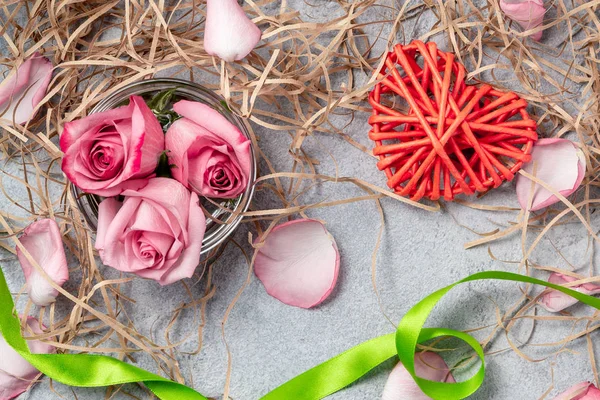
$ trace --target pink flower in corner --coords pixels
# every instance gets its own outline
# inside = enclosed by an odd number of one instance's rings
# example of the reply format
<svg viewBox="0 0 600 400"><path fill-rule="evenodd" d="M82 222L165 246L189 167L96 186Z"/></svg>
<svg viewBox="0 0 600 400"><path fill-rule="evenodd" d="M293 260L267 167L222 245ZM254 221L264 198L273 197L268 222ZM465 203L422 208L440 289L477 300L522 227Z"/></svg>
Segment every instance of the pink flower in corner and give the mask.
<svg viewBox="0 0 600 400"><path fill-rule="evenodd" d="M27 390L41 373L19 355L12 347L8 345L0 333L0 400L11 400ZM35 340L26 342L32 354L44 354L53 353L55 350L53 346ZM32 317L27 317L27 326L36 334L43 333L39 326L38 321Z"/></svg>
<svg viewBox="0 0 600 400"><path fill-rule="evenodd" d="M311 308L323 302L332 292L338 277L340 261L339 253L334 239L321 222L310 219L302 219L285 223L276 227L271 231L258 251L255 261L255 273L266 288L267 293L286 304L304 308Z"/></svg>
<svg viewBox="0 0 600 400"><path fill-rule="evenodd" d="M252 51L261 38L262 34L260 30L246 15L237 0L207 0L207 12L204 39L204 47L207 53L219 57L224 60L230 62L243 59Z"/></svg>
<svg viewBox="0 0 600 400"><path fill-rule="evenodd" d="M384 388L381 400L429 400L430 398L423 393L413 378L400 361L391 372ZM455 381L445 361L437 353L425 351L415 354L415 372L417 376L429 380L439 382L454 383Z"/></svg>
<svg viewBox="0 0 600 400"><path fill-rule="evenodd" d="M51 219L41 219L28 226L19 240L23 246L36 262L57 285L61 286L70 278L61 235L59 228L55 221ZM16 253L25 276L29 296L33 303L40 306L48 305L55 301L58 293L47 280L29 261L21 249L17 246Z"/></svg>
<svg viewBox="0 0 600 400"><path fill-rule="evenodd" d="M200 206L197 194L191 193L176 180L168 178L152 178L139 190L128 189L122 193L126 200L122 203L113 198L104 199L99 206L97 236L95 245L104 264L124 272L129 272L145 278L156 280L162 285L170 284L181 279L191 277L199 263L202 243L206 225L206 219Z"/></svg>
<svg viewBox="0 0 600 400"><path fill-rule="evenodd" d="M554 399L555 400L600 400L600 390L590 382L583 382L569 388L568 390Z"/></svg>
<svg viewBox="0 0 600 400"><path fill-rule="evenodd" d="M564 196L568 196L575 192L580 185L585 175L586 165L583 153L575 143L569 140L552 138L538 140L533 147L531 161L523 165L523 170L533 175L535 167L535 177L552 187ZM557 197L540 185L535 184L533 188L533 197L530 211L539 210L560 201ZM532 180L520 174L516 181L516 189L518 200L522 208L525 209L531 196Z"/></svg>
<svg viewBox="0 0 600 400"><path fill-rule="evenodd" d="M500 0L500 7L505 14L520 25L524 31L532 29L542 24L546 10L543 3L543 0ZM531 38L538 41L542 38L542 31L532 34Z"/></svg>
<svg viewBox="0 0 600 400"><path fill-rule="evenodd" d="M129 105L94 114L65 124L60 140L61 149L65 153L61 168L72 183L86 192L106 197L118 195L127 188L126 182L133 179L146 178L152 175L158 164L159 158L164 149L164 134L161 126L157 119L140 96L131 96Z"/></svg>
<svg viewBox="0 0 600 400"><path fill-rule="evenodd" d="M246 190L251 169L250 142L237 128L218 112L207 105L197 102L182 100L173 105L173 109L183 117L172 124L166 135L166 147L173 177L187 187L203 196L215 198L234 198Z"/></svg>
<svg viewBox="0 0 600 400"><path fill-rule="evenodd" d="M0 118L19 124L24 124L34 117L33 111L44 97L52 76L53 67L50 61L38 53L36 53L20 65L17 70L0 84Z"/></svg>
<svg viewBox="0 0 600 400"><path fill-rule="evenodd" d="M545 291L539 301L542 306L547 310L551 312L558 312L579 302L578 300L557 290L550 289ZM600 294L600 285L589 283L585 283L579 285L569 286L569 288L588 295ZM558 273L552 273L549 278L548 282L559 285L564 285L571 282L577 281L578 279L574 277Z"/></svg>

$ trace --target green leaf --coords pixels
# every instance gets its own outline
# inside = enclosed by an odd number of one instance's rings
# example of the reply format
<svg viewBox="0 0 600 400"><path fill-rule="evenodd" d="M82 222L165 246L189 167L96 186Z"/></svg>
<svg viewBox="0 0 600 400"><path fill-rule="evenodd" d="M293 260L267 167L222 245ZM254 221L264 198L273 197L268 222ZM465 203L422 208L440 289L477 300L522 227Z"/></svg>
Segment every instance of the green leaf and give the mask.
<svg viewBox="0 0 600 400"><path fill-rule="evenodd" d="M228 112L232 112L230 108L225 100L221 100L220 103Z"/></svg>
<svg viewBox="0 0 600 400"><path fill-rule="evenodd" d="M155 171L155 173L157 177L161 177L172 178L172 175L170 170L171 166L169 163L169 159L167 153L167 151L163 151L160 156L158 165Z"/></svg>
<svg viewBox="0 0 600 400"><path fill-rule="evenodd" d="M177 91L178 87L174 87L174 88L167 90L159 92L150 99L147 103L148 106L154 113L156 115L162 114L167 106L173 98L176 91Z"/></svg>

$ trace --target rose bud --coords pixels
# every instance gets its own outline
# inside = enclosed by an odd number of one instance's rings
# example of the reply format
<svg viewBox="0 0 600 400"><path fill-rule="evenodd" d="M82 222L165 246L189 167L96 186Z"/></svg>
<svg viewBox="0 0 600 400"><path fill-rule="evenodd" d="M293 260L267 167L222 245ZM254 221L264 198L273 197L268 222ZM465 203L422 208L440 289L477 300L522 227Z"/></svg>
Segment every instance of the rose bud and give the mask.
<svg viewBox="0 0 600 400"><path fill-rule="evenodd" d="M172 166L171 172L174 178L190 189L205 197L218 198L234 198L244 192L247 186L251 168L250 147L250 141L231 123L217 111L202 103L183 100L174 104L173 108L182 118L174 122L168 130L166 136L166 147L170 162Z"/></svg>
<svg viewBox="0 0 600 400"><path fill-rule="evenodd" d="M107 197L118 195L125 189L124 182L134 179L149 177L156 169L160 155L164 149L164 134L159 122L140 96L131 96L129 105L94 114L65 124L60 140L61 149L65 153L62 164L62 169L70 181L85 192Z"/></svg>
<svg viewBox="0 0 600 400"><path fill-rule="evenodd" d="M123 204L114 198L105 199L99 206L97 237L95 245L104 264L124 272L130 272L142 277L157 280L162 286L182 279L191 277L199 263L201 248L206 225L206 219L200 206L197 194L191 192L174 179L166 178L151 178L140 190L127 189L122 194L125 198Z"/></svg>

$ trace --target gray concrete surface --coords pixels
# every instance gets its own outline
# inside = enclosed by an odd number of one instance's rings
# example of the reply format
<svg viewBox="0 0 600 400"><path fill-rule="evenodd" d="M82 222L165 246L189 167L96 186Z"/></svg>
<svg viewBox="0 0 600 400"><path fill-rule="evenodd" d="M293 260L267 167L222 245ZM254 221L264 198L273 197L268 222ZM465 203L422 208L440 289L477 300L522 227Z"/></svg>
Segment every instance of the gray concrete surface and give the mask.
<svg viewBox="0 0 600 400"><path fill-rule="evenodd" d="M519 233L490 245L464 251L463 244L479 237L459 223L479 232L489 231L515 220L517 212L496 213L474 210L455 204L447 204L442 212L430 213L387 199L382 201L386 220L383 238L377 260L377 285L383 302L380 309L371 281L371 258L380 224L375 202L363 202L309 211L309 216L324 220L337 241L342 261L338 285L330 298L318 308L306 310L286 306L268 295L255 277L241 296L222 332L221 322L227 308L246 278L247 268L243 253L230 245L215 266L216 297L209 302L202 353L192 356L182 353L196 349L197 341L192 339L181 348L180 366L189 383L206 395L217 396L224 392L227 366L227 344L232 356L231 397L236 400L253 400L298 374L363 341L390 332L408 309L427 294L474 272L488 270L516 271L516 264L492 260L489 251L499 260L520 261L522 254ZM503 334L498 334L487 351L499 353L487 357L487 376L482 388L470 399L539 399L550 389L549 399L572 384L594 379L585 341L579 338L558 355L552 355L559 347L526 346L522 350L538 363L528 362L511 351L499 351L508 348ZM496 304L504 310L520 298L519 285L508 283L474 283L453 290L434 311L427 325L463 330L494 324ZM188 298L179 284L161 288L156 282L139 279L124 287L124 293L138 301L126 310L142 334L153 335L160 342L172 310ZM569 262L585 275L596 262L596 243L592 243L581 225L573 222L553 229L531 256L535 263L569 269ZM384 187L386 182L372 159L338 137L320 134L306 139L305 149L309 155L322 161L318 171L325 174L335 174L335 164L324 149L328 148L337 162L339 175L357 177ZM289 135L254 126L264 151L279 171L289 171L293 165L288 150L291 140ZM393 362L387 362L349 388L334 395L330 399L378 399ZM86 400L104 398L104 390L69 388L55 382L51 391L47 380L19 399L49 400L62 398ZM315 187L302 198L304 203L353 197L365 194L350 184L328 184ZM540 322L535 328L527 343L547 343L565 337L574 326L557 322ZM290 2L291 6L298 7L307 20L334 17L336 3L319 0L310 5L300 1ZM20 268L13 255L0 250L0 259L12 292L18 292L25 283ZM518 206L513 184L509 183L480 200L484 204ZM370 147L366 115L359 115L344 131L356 141ZM424 15L416 24L405 26L404 35L416 38L432 27L432 15ZM20 186L4 174L1 181L11 196L24 201L26 195ZM190 333L191 314L184 314L175 327L172 341ZM269 192L259 192L256 196L256 209L264 209L279 205ZM511 339L526 341L531 330L531 322L526 321L518 325ZM250 224L243 224L234 237L240 243L245 243ZM137 356L139 366L155 370L156 365L146 357ZM71 305L62 297L58 302L58 310L65 313ZM145 399L146 393L130 384L126 390ZM2 164L7 173L20 173L17 164ZM13 211L6 199L0 194L0 209ZM592 311L581 306L574 306L572 312L590 315ZM545 36L549 44L561 33L554 29ZM333 123L343 127L347 121L337 116ZM203 282L192 287L197 295L202 291ZM593 229L598 229L600 221L593 215ZM490 333L489 329L476 334L480 339ZM76 281L64 286L75 291ZM469 376L470 370L463 370L458 375ZM317 13L315 4L326 9ZM459 357L449 355L449 363ZM115 398L131 398L118 393ZM538 310L539 315L548 315L544 310ZM409 41L399 35L398 41Z"/></svg>

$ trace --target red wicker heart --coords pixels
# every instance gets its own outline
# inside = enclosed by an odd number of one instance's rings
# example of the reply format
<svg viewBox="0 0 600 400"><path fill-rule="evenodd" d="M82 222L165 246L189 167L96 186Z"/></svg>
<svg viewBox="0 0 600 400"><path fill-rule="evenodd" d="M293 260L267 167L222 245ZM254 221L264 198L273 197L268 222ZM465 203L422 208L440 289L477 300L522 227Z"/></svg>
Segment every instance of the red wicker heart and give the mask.
<svg viewBox="0 0 600 400"><path fill-rule="evenodd" d="M526 111L527 102L514 93L497 91L488 85L472 86L465 83L466 70L463 65L454 60L454 54L440 51L434 42L424 44L418 40L406 46L396 45L386 58L384 67L378 77L382 79L371 92L368 99L374 111L368 122L373 126L368 136L377 143L373 151L379 158L378 168L386 173L389 187L399 194L419 201L423 196L436 201L443 195L446 200L453 200L455 195L482 192L512 179L523 163L529 161L533 143L537 140L536 123ZM403 112L393 107L398 100L398 95L407 103L408 113Z"/></svg>

